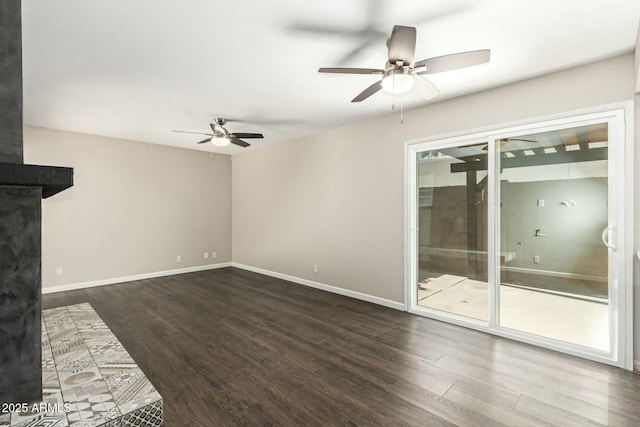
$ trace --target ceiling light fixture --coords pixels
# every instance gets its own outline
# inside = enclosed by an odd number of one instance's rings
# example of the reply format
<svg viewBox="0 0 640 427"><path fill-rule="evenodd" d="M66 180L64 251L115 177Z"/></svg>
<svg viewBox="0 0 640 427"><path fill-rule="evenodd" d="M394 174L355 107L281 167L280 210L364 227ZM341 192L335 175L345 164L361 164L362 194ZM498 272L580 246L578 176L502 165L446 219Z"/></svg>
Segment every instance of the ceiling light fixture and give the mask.
<svg viewBox="0 0 640 427"><path fill-rule="evenodd" d="M402 94L410 91L413 87L415 80L414 75L407 69L401 68L403 69L394 69L386 72L384 77L381 82L382 87L387 93L394 94Z"/></svg>
<svg viewBox="0 0 640 427"><path fill-rule="evenodd" d="M211 140L213 144L219 147L225 147L229 145L230 143L230 139L226 137L213 137Z"/></svg>

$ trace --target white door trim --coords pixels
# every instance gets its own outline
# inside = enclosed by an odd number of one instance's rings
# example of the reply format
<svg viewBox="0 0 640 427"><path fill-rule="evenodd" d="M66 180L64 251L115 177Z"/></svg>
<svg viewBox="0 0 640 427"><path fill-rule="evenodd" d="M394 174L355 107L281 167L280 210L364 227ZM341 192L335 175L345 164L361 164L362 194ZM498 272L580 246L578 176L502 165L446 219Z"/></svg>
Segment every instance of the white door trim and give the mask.
<svg viewBox="0 0 640 427"><path fill-rule="evenodd" d="M625 102L544 118L464 133L414 140L405 143L405 304L409 312L506 337L631 370L633 366L633 270L633 169L633 102ZM610 120L610 147L617 146L610 150L609 168L610 190L615 191L616 207L615 218L610 218L610 223L616 222L615 238L620 252L616 266L610 265L610 270L615 270L618 276L614 285L620 284L610 304L612 316L610 323L612 343L611 352L605 352L513 330L499 326L497 320L498 309L496 292L490 287L489 322L483 322L424 308L417 305L417 237L416 196L417 192L416 155L421 151L489 141L489 187L488 213L489 229L489 283L495 283L497 267L496 244L499 240L498 221L495 204L498 199L499 181L496 177L495 138L521 134L530 130L537 132L593 121Z"/></svg>

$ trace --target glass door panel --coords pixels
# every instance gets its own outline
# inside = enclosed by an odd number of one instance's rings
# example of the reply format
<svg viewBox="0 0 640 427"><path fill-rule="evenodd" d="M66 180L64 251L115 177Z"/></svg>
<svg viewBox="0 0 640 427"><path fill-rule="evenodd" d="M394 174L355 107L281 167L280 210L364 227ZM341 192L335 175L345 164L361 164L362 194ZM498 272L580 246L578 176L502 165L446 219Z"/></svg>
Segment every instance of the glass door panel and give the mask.
<svg viewBox="0 0 640 427"><path fill-rule="evenodd" d="M417 180L416 184L417 262L417 302L418 306L481 320L488 321L488 266L487 249L488 245L487 206L488 193L487 176L487 143L485 143L418 152L415 159Z"/></svg>
<svg viewBox="0 0 640 427"><path fill-rule="evenodd" d="M609 253L607 245L609 217L608 190L608 123L600 123L516 136L496 140L497 163L499 170L499 245L500 250L497 324L512 329L604 351L609 350Z"/></svg>

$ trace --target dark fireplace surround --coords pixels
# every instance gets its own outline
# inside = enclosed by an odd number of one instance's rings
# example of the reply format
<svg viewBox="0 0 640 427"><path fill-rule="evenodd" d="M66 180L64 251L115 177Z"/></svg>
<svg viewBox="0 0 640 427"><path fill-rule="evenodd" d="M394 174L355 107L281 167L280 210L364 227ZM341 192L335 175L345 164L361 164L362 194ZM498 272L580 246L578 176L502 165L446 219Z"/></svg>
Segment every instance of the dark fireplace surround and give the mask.
<svg viewBox="0 0 640 427"><path fill-rule="evenodd" d="M73 168L32 165L25 165L23 160L22 73L21 0L0 0L0 7L0 403L31 403L42 401L41 335L41 199L53 196L73 185Z"/></svg>

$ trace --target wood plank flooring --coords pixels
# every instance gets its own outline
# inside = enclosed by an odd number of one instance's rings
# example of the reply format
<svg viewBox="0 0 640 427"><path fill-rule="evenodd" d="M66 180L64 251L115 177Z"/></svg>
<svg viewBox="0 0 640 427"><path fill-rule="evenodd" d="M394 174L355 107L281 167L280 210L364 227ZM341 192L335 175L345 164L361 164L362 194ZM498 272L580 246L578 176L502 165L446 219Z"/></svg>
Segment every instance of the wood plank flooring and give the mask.
<svg viewBox="0 0 640 427"><path fill-rule="evenodd" d="M640 375L558 353L238 269L221 269L61 293L44 295L44 309L88 301L130 353L165 400L165 426L219 426L250 425L303 426L433 426L450 425L473 426L582 426L588 425L640 426Z"/></svg>

